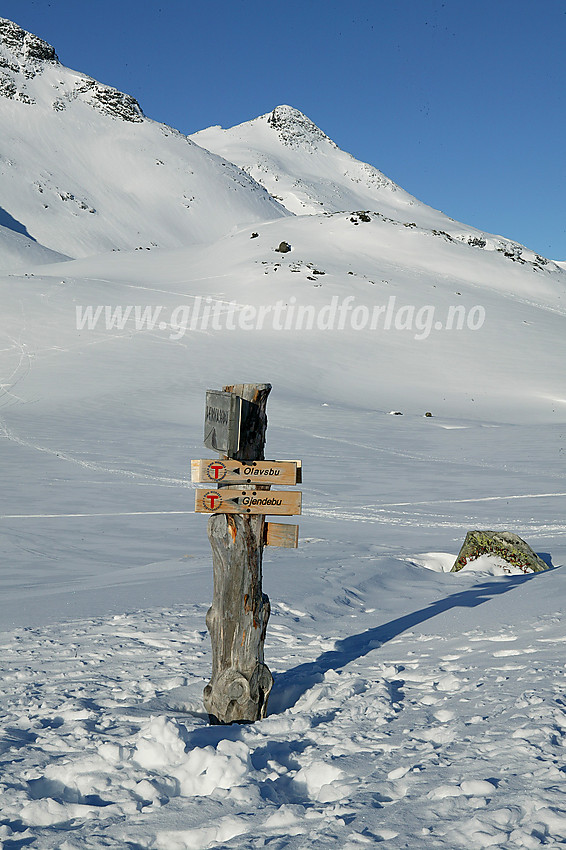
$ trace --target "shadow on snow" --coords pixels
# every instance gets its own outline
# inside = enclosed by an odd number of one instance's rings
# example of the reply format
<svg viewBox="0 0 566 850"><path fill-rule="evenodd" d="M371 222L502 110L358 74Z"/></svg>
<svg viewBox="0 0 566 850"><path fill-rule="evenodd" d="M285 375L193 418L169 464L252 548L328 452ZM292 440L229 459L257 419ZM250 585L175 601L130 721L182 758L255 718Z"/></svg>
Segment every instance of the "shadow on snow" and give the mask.
<svg viewBox="0 0 566 850"><path fill-rule="evenodd" d="M509 592L536 577L540 580L543 573L509 578L501 582L485 582L471 589L464 590L439 600L425 607L363 632L337 641L334 650L324 652L314 661L298 665L280 674L276 674L273 689L270 695L268 715L279 714L292 707L312 686L321 681L327 671L342 668L403 633L445 612L458 608L472 608L480 605L496 596Z"/></svg>

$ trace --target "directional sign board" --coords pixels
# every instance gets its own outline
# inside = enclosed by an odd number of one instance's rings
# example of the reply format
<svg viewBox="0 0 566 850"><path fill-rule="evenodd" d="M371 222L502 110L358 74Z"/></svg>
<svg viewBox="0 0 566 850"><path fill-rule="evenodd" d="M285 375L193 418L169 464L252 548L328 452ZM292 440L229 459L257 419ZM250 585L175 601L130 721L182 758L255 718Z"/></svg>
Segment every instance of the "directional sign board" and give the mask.
<svg viewBox="0 0 566 850"><path fill-rule="evenodd" d="M298 548L298 542L299 526L285 523L265 522L264 529L264 545L287 548Z"/></svg>
<svg viewBox="0 0 566 850"><path fill-rule="evenodd" d="M241 398L234 393L221 391L213 391L207 390L206 395L204 430L204 445L211 450L229 455L233 455L238 451L240 439L241 409Z"/></svg>
<svg viewBox="0 0 566 850"><path fill-rule="evenodd" d="M301 461L254 461L240 462L232 460L192 460L191 465L191 477L193 483L203 483L210 484L214 483L267 484L294 485L301 482Z"/></svg>
<svg viewBox="0 0 566 850"><path fill-rule="evenodd" d="M230 488L225 488L208 490L199 488L195 492L195 511L208 514L219 513L248 515L253 514L290 516L301 514L302 496L301 491L274 491Z"/></svg>

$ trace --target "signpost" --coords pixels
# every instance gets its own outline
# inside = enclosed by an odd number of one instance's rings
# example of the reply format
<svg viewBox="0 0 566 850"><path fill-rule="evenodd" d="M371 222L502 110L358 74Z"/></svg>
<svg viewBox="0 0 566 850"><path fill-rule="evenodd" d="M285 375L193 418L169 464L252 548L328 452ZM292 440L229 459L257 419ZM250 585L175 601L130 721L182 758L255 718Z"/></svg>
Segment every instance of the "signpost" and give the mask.
<svg viewBox="0 0 566 850"><path fill-rule="evenodd" d="M270 490L272 484L293 485L301 482L301 461L264 461L264 450L267 421L265 410L271 384L241 384L224 387L222 392L207 390L205 416L205 446L224 454L219 460L196 460L191 462L192 481L209 485L195 491L195 512L209 514L208 534L212 549L214 581L213 601L206 618L212 644L212 678L204 690L204 704L212 723L250 722L265 717L268 697L273 683L272 675L264 661L263 647L270 610L269 599L262 591L262 555L265 544L296 549L298 542L298 525L265 522L265 515L295 515L301 513L302 494L298 491Z"/></svg>
<svg viewBox="0 0 566 850"><path fill-rule="evenodd" d="M223 488L215 490L205 490L199 489L195 491L195 511L201 513L247 514L262 515L271 514L287 516L301 514L301 491L271 491L251 489L233 489Z"/></svg>

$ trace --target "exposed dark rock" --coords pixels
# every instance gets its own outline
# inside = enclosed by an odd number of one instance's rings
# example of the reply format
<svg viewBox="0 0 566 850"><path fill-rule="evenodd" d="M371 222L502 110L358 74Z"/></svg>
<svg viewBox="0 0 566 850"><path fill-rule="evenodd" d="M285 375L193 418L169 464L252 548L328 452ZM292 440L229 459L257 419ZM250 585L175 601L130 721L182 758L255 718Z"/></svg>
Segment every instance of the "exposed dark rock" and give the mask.
<svg viewBox="0 0 566 850"><path fill-rule="evenodd" d="M291 251L291 246L288 242L282 241L279 245L275 250L282 253L286 253L290 251Z"/></svg>
<svg viewBox="0 0 566 850"><path fill-rule="evenodd" d="M92 80L85 81L86 84L85 89L90 89L92 102L94 106L110 116L124 120L137 123L142 122L144 117L141 108L135 98L110 87L102 85Z"/></svg>
<svg viewBox="0 0 566 850"><path fill-rule="evenodd" d="M22 59L30 59L46 61L59 62L58 58L53 47L42 39L24 30L16 24L11 21L4 18L0 18L0 44L4 44L9 49L15 53Z"/></svg>
<svg viewBox="0 0 566 850"><path fill-rule="evenodd" d="M60 63L53 47L38 37L24 30L16 24L4 18L0 18L0 45L8 55L0 56L0 67L5 73L0 74L0 95L29 104L36 102L26 91L26 80L30 80L42 73L44 62ZM79 94L86 94L92 106L113 117L132 122L140 122L144 120L143 113L135 98L108 86L103 85L88 77L80 77L72 91L63 92L52 104L55 111L63 111L66 107L66 101L71 101Z"/></svg>
<svg viewBox="0 0 566 850"><path fill-rule="evenodd" d="M8 76L2 75L0 78L0 95L9 98L14 99L17 94L17 88L12 80Z"/></svg>
<svg viewBox="0 0 566 850"><path fill-rule="evenodd" d="M455 241L453 237L448 233L447 232L442 230L432 229L432 233L437 236L441 236L445 239L450 242L454 242Z"/></svg>

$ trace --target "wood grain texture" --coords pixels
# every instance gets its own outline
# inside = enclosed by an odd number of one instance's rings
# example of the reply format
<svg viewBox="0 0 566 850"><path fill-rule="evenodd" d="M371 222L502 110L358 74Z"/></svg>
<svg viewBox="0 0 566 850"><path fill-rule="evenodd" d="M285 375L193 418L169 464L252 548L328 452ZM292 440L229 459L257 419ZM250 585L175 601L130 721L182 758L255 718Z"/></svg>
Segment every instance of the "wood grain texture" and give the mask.
<svg viewBox="0 0 566 850"><path fill-rule="evenodd" d="M269 522L265 522L265 530L264 545L271 546L289 548L298 548L298 544L299 526L294 524Z"/></svg>
<svg viewBox="0 0 566 850"><path fill-rule="evenodd" d="M195 489L195 512L212 514L217 513L251 515L275 515L288 516L301 514L302 505L302 493L298 491L267 491L254 485L253 489L234 488L204 489Z"/></svg>
<svg viewBox="0 0 566 850"><path fill-rule="evenodd" d="M223 460L203 459L191 461L191 479L193 483L204 483L210 485L216 483L231 484L235 483L264 484L273 484L285 486L299 484L301 466L299 461L251 461L247 463L227 459Z"/></svg>
<svg viewBox="0 0 566 850"><path fill-rule="evenodd" d="M263 645L270 612L269 598L262 592L262 562L264 531L264 516L213 514L208 521L208 534L212 549L214 582L213 601L206 618L212 645L212 678L204 690L204 705L212 723L250 722L265 717L267 701L274 679L264 661ZM239 451L234 460L263 460L267 423L266 406L271 384L241 384L222 388L242 396L242 421Z"/></svg>

